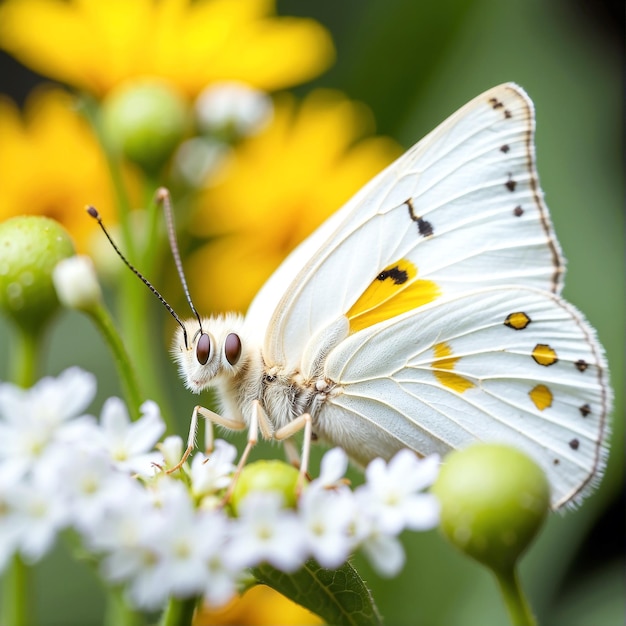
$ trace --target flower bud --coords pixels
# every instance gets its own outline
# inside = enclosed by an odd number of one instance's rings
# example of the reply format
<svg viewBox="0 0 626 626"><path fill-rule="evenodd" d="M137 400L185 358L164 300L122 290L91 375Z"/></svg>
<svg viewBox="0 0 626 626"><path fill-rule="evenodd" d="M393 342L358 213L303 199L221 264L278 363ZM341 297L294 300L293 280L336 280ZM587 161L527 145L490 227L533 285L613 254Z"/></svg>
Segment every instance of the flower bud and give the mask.
<svg viewBox="0 0 626 626"><path fill-rule="evenodd" d="M173 87L162 81L147 79L141 82L136 81L123 84L111 93L102 104L102 125L105 139L112 149L116 150L148 172L156 172L163 166L183 138L188 126L189 111L186 101Z"/></svg>
<svg viewBox="0 0 626 626"><path fill-rule="evenodd" d="M53 281L59 300L65 307L84 311L88 311L101 303L102 293L92 261L88 256L76 255L60 261L53 270Z"/></svg>
<svg viewBox="0 0 626 626"><path fill-rule="evenodd" d="M235 513L240 502L249 494L255 492L264 492L273 491L282 494L286 507L296 507L296 493L299 471L291 465L279 460L261 460L245 466L238 479L230 501Z"/></svg>
<svg viewBox="0 0 626 626"><path fill-rule="evenodd" d="M466 449L450 453L445 459L438 478L432 490L441 503L441 530L450 541L462 551L499 573L510 571L538 531L549 509L550 499L549 485L543 471L527 456L515 448L497 444L477 444Z"/></svg>
<svg viewBox="0 0 626 626"><path fill-rule="evenodd" d="M40 216L23 216L10 219L0 224L0 309L10 316L16 324L28 332L38 331L46 324L59 307L59 302L52 280L53 269L61 260L74 255L74 246L68 234L58 222L49 218Z"/></svg>
<svg viewBox="0 0 626 626"><path fill-rule="evenodd" d="M268 94L243 83L231 81L214 84L206 88L197 98L195 107L200 130L228 141L252 134L261 129L271 118L273 112L271 99Z"/></svg>

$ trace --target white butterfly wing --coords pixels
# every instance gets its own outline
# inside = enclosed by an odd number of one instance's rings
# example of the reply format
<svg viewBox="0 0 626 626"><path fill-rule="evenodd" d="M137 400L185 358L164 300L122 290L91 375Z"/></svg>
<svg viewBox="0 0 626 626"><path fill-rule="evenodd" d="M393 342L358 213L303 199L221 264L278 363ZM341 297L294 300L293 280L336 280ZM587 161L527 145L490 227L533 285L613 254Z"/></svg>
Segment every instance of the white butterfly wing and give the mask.
<svg viewBox="0 0 626 626"><path fill-rule="evenodd" d="M534 113L532 103L518 86L505 83L472 100L363 188L355 197L289 256L256 297L245 320L265 336L263 355L266 365L298 373L307 381L323 376L334 385L316 421L317 434L344 447L353 458L364 463L376 456L388 456L406 446L424 454L461 447L473 441L506 441L527 451L546 471L553 487L553 508L580 499L603 468L611 397L604 357L593 331L577 311L559 298L565 266L539 186L534 157Z"/></svg>
<svg viewBox="0 0 626 626"><path fill-rule="evenodd" d="M606 454L607 416L611 403L605 359L592 329L578 312L554 294L526 288L507 287L478 290L469 294L438 300L404 315L357 332L332 349L325 363L324 375L338 383L338 394L330 396L320 422L328 439L340 438L350 455L365 462L373 455L390 456L401 447L408 447L425 454L459 448L476 441L507 442L527 452L543 467L553 487L552 502L554 509L569 501L578 502L603 469ZM360 434L373 429L372 436L345 437L338 431L355 420Z"/></svg>
<svg viewBox="0 0 626 626"><path fill-rule="evenodd" d="M267 363L298 369L305 344L325 327L348 313L378 274L399 261L410 264L411 279L435 283L438 297L492 285L521 284L559 293L564 266L537 180L533 143L534 121L533 105L521 88L509 83L490 90L471 101L370 182L359 193L288 257L257 295L245 320L265 334L264 357ZM361 325L380 319L389 312L382 311L361 321Z"/></svg>

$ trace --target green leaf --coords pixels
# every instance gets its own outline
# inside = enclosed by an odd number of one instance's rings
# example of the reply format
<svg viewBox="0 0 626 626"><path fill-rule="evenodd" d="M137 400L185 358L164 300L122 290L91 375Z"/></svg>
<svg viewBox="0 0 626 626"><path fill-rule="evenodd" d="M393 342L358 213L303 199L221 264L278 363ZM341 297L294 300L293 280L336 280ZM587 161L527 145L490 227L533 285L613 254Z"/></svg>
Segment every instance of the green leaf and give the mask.
<svg viewBox="0 0 626 626"><path fill-rule="evenodd" d="M287 574L277 570L268 564L263 564L253 569L253 573L259 582L270 587L321 617L329 624L336 626L381 626L382 620L369 589L354 568L348 562L335 571L323 568L313 560L308 560L300 570L293 574Z"/></svg>

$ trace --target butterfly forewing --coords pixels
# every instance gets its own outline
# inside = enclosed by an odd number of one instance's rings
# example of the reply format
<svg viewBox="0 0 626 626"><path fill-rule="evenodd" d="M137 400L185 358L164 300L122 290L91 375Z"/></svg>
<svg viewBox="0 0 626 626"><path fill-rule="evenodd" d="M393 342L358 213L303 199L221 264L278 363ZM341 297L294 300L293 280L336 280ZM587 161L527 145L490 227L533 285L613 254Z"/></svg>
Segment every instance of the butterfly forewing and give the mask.
<svg viewBox="0 0 626 626"><path fill-rule="evenodd" d="M520 88L509 84L494 88L470 102L368 184L325 225L290 256L253 303L250 312L251 321L268 318L264 311L274 310L265 339L264 358L297 368L302 346L315 332L349 311L378 275L398 262L410 262L416 280L435 281L439 297L492 285L519 284L559 292L563 265L535 173L533 145L534 122L532 103ZM271 302L277 292L283 294L279 302Z"/></svg>

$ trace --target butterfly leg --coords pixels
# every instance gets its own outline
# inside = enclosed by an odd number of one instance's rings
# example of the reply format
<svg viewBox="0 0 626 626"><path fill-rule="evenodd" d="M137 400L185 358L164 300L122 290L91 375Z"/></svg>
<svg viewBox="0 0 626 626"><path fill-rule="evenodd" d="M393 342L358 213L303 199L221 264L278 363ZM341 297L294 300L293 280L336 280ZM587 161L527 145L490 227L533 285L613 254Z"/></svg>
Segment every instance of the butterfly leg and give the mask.
<svg viewBox="0 0 626 626"><path fill-rule="evenodd" d="M218 424L232 430L243 430L246 423L242 420L230 419L222 416L204 407L198 405L194 408L191 420L186 449L180 461L173 467L168 469L166 473L172 473L180 469L194 449L197 430L198 416L200 416L207 420L205 442L205 446L208 452L213 449L213 424Z"/></svg>
<svg viewBox="0 0 626 626"><path fill-rule="evenodd" d="M248 437L247 444L240 458L228 488L222 500L222 505L228 502L250 453L258 441L259 429L264 438L271 439L273 431L270 420L259 401L255 400L252 405L251 417L248 429Z"/></svg>
<svg viewBox="0 0 626 626"><path fill-rule="evenodd" d="M301 463L300 455L292 439L286 439L282 442L287 462L297 469L300 469Z"/></svg>
<svg viewBox="0 0 626 626"><path fill-rule="evenodd" d="M298 480L296 488L297 495L299 495L303 487L306 476L307 475L312 437L312 428L311 417L307 412L292 421L288 424L277 430L274 434L275 439L286 443L291 437L301 430L304 430L304 434L302 452L302 458L300 464Z"/></svg>

